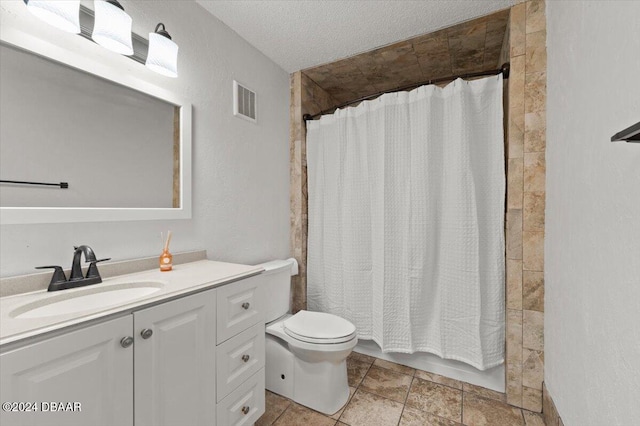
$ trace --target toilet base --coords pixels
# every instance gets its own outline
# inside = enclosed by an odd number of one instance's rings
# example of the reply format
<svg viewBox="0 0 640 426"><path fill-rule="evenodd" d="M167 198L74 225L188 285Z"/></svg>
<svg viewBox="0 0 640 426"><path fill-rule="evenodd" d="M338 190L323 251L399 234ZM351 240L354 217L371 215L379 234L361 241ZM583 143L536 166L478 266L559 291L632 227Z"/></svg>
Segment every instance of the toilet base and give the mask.
<svg viewBox="0 0 640 426"><path fill-rule="evenodd" d="M341 360L307 361L295 356L288 344L277 337L266 334L266 365L265 369L267 390L286 397L300 404L320 412L331 415L341 409L346 403L349 397L349 392L347 376L346 355Z"/></svg>

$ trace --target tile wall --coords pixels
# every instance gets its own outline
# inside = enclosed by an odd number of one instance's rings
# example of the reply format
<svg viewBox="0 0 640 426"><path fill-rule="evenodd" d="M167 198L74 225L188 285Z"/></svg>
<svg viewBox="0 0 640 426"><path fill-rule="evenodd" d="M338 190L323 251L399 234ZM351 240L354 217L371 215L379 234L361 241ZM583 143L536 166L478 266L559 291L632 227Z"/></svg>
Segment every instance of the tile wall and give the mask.
<svg viewBox="0 0 640 426"><path fill-rule="evenodd" d="M292 309L294 313L302 309L306 309L306 269L307 247L307 174L306 151L306 127L302 118L306 114L314 115L340 103L334 99L324 90L303 73L299 71L291 75L290 130L290 240L291 255L299 262L299 274L292 278Z"/></svg>
<svg viewBox="0 0 640 426"><path fill-rule="evenodd" d="M511 7L509 30L509 40L511 71L509 82L509 93L507 163L506 262L507 292L506 304L507 310L507 403L536 412L542 411L542 390L544 355L543 321L544 303L544 252L545 167L546 99L546 25L544 1L533 0Z"/></svg>
<svg viewBox="0 0 640 426"><path fill-rule="evenodd" d="M511 8L506 43L511 65L511 74L508 82L507 171L506 238L506 306L507 310L506 397L509 404L538 412L542 411L542 390L544 355L543 320L544 310L544 252L546 93L546 30L545 3L541 0L530 0ZM291 253L300 263L300 275L292 279L293 312L306 308L307 187L306 182L306 134L302 116L307 113L314 114L340 103L301 71L291 75L290 143L291 171Z"/></svg>

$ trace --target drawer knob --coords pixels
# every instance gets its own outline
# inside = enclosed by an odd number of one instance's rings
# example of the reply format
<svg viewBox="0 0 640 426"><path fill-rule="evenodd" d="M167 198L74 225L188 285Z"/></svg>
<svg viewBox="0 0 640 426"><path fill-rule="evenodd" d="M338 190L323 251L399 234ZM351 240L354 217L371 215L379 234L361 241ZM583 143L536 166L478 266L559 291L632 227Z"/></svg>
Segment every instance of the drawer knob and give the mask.
<svg viewBox="0 0 640 426"><path fill-rule="evenodd" d="M244 310L248 310L250 308L250 304L249 302L245 302L241 305Z"/></svg>
<svg viewBox="0 0 640 426"><path fill-rule="evenodd" d="M244 355L243 355L241 359L242 359L242 361L246 363L247 362L249 361L250 357L250 355L246 354Z"/></svg>
<svg viewBox="0 0 640 426"><path fill-rule="evenodd" d="M140 334L143 339L147 339L151 337L153 333L153 330L149 329L143 329Z"/></svg>
<svg viewBox="0 0 640 426"><path fill-rule="evenodd" d="M243 406L241 410L244 415L245 413L245 415L249 413L250 409L250 407L248 406Z"/></svg>
<svg viewBox="0 0 640 426"><path fill-rule="evenodd" d="M133 337L129 336L125 337L123 337L120 341L120 343L123 348L127 348L131 346L132 345L134 341Z"/></svg>

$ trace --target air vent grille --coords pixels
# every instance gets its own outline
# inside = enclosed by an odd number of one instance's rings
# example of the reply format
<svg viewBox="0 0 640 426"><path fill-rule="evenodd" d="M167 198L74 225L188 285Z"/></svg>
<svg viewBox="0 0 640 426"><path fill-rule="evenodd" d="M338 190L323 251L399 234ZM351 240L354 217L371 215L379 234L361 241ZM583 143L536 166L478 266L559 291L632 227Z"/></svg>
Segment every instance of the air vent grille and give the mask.
<svg viewBox="0 0 640 426"><path fill-rule="evenodd" d="M238 117L243 118L252 122L257 122L257 97L255 92L234 80L233 84L234 90L234 115Z"/></svg>

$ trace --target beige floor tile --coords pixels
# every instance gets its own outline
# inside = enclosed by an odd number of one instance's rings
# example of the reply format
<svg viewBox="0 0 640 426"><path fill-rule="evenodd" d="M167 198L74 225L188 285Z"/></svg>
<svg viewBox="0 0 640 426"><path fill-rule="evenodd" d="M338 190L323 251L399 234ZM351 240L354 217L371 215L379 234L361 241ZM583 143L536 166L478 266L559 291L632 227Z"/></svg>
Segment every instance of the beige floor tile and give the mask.
<svg viewBox="0 0 640 426"><path fill-rule="evenodd" d="M348 359L347 362L348 382L349 386L354 387L358 387L365 376L371 364L353 359Z"/></svg>
<svg viewBox="0 0 640 426"><path fill-rule="evenodd" d="M295 403L292 403L280 417L272 424L275 426L335 426L336 420L323 415L315 411Z"/></svg>
<svg viewBox="0 0 640 426"><path fill-rule="evenodd" d="M265 412L258 420L255 424L257 426L269 426L288 408L291 403L289 399L276 394L269 391L265 391Z"/></svg>
<svg viewBox="0 0 640 426"><path fill-rule="evenodd" d="M405 406L399 425L400 426L459 426L462 424L446 419L409 407Z"/></svg>
<svg viewBox="0 0 640 426"><path fill-rule="evenodd" d="M411 376L399 373L388 369L377 367L374 363L363 380L359 388L363 390L404 404L408 392L411 385L412 380Z"/></svg>
<svg viewBox="0 0 640 426"><path fill-rule="evenodd" d="M356 390L357 389L353 387L349 387L349 393L350 391L349 398L343 407L337 412L330 416L332 418L338 420L341 415L351 399Z"/></svg>
<svg viewBox="0 0 640 426"><path fill-rule="evenodd" d="M367 363L370 365L373 364L376 359L375 357L370 356L356 352L351 352L351 353L348 357L349 360L354 360L362 362Z"/></svg>
<svg viewBox="0 0 640 426"><path fill-rule="evenodd" d="M400 373L408 375L413 376L416 370L410 367L392 362L380 359L376 359L373 366L375 366L391 370Z"/></svg>
<svg viewBox="0 0 640 426"><path fill-rule="evenodd" d="M523 410L523 413L525 421L526 426L545 426L544 419L542 415L543 414L528 412L530 411Z"/></svg>
<svg viewBox="0 0 640 426"><path fill-rule="evenodd" d="M358 389L347 406L339 420L349 426L394 426L398 424L403 408L402 404Z"/></svg>
<svg viewBox="0 0 640 426"><path fill-rule="evenodd" d="M414 377L406 403L410 407L418 409L451 420L459 422L461 420L462 404L462 391L453 388L417 378Z"/></svg>
<svg viewBox="0 0 640 426"><path fill-rule="evenodd" d="M466 383L463 383L463 391L473 393L481 396L487 398L492 399L503 402L506 402L506 394L502 393L482 387Z"/></svg>
<svg viewBox="0 0 640 426"><path fill-rule="evenodd" d="M463 382L443 376L425 371L421 370L416 370L415 377L426 380L458 389L463 390Z"/></svg>
<svg viewBox="0 0 640 426"><path fill-rule="evenodd" d="M502 402L482 397L472 393L465 393L463 405L463 423L468 426L525 426L522 410Z"/></svg>

